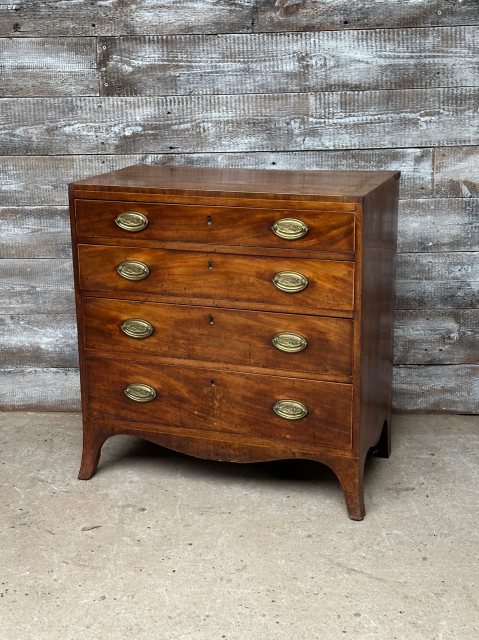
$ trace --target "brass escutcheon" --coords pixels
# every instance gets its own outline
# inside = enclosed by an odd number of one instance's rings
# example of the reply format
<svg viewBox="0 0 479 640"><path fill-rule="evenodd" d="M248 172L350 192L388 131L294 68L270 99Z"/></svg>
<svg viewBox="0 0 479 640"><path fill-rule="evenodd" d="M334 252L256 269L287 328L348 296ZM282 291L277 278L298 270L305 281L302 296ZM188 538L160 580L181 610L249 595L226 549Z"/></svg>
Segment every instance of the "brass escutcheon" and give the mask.
<svg viewBox="0 0 479 640"><path fill-rule="evenodd" d="M309 283L307 277L299 273L291 271L283 271L276 274L273 279L274 285L280 290L289 293L299 292L305 289Z"/></svg>
<svg viewBox="0 0 479 640"><path fill-rule="evenodd" d="M123 391L126 396L131 400L135 402L141 403L145 403L153 401L156 397L156 392L154 388L146 384L142 383L133 383L126 386Z"/></svg>
<svg viewBox="0 0 479 640"><path fill-rule="evenodd" d="M273 345L279 350L288 353L297 353L303 351L308 345L307 339L298 334L291 332L279 332L272 339Z"/></svg>
<svg viewBox="0 0 479 640"><path fill-rule="evenodd" d="M128 280L133 281L137 281L142 280L148 277L150 273L149 267L145 264L138 261L128 260L120 263L116 268L119 275Z"/></svg>
<svg viewBox="0 0 479 640"><path fill-rule="evenodd" d="M271 227L273 232L280 238L288 240L293 240L301 238L308 233L308 226L301 220L293 218L284 218L276 221Z"/></svg>
<svg viewBox="0 0 479 640"><path fill-rule="evenodd" d="M116 225L123 230L130 232L137 232L141 231L147 227L149 222L147 217L143 214L139 212L133 211L126 211L118 214L115 220Z"/></svg>
<svg viewBox="0 0 479 640"><path fill-rule="evenodd" d="M141 339L149 337L153 332L153 326L147 321L142 319L136 318L131 318L124 321L121 326L121 329L124 334L130 337L137 339Z"/></svg>
<svg viewBox="0 0 479 640"><path fill-rule="evenodd" d="M280 417L289 420L296 420L304 418L308 413L308 408L301 402L297 400L279 400L274 404L273 409L276 414Z"/></svg>

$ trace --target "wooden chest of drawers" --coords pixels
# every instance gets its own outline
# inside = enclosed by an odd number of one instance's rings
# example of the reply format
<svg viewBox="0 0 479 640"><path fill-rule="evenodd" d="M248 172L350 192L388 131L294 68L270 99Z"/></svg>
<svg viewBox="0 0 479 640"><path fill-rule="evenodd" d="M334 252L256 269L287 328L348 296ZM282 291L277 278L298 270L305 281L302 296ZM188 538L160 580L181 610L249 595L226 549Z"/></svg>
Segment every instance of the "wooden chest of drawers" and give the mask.
<svg viewBox="0 0 479 640"><path fill-rule="evenodd" d="M391 371L398 172L304 172L136 166L70 184L70 200L79 338L84 440L80 479L88 479L95 473L104 441L114 434L133 434L179 451L203 458L244 462L292 458L313 459L329 466L340 480L351 519L364 518L363 473L366 456L370 450L387 457L390 450Z"/></svg>

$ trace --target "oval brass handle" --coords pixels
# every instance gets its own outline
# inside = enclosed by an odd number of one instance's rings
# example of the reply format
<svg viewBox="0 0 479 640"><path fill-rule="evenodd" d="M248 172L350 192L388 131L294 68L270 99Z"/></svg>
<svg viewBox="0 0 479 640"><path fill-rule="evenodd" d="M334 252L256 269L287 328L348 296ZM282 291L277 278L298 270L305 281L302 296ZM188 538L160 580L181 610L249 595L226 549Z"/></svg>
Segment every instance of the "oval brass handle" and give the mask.
<svg viewBox="0 0 479 640"><path fill-rule="evenodd" d="M153 332L153 326L147 321L142 319L136 318L131 318L124 321L121 326L121 329L124 334L130 337L137 339L141 339L149 337Z"/></svg>
<svg viewBox="0 0 479 640"><path fill-rule="evenodd" d="M272 231L280 238L288 240L293 240L301 238L308 233L308 226L301 220L293 218L284 218L276 221L272 226Z"/></svg>
<svg viewBox="0 0 479 640"><path fill-rule="evenodd" d="M280 417L289 420L296 420L304 418L308 413L308 409L305 404L297 400L280 400L275 403L273 407L273 411Z"/></svg>
<svg viewBox="0 0 479 640"><path fill-rule="evenodd" d="M119 275L128 280L133 281L137 281L142 280L148 277L150 273L149 267L145 264L141 262L137 261L128 260L120 263L116 268Z"/></svg>
<svg viewBox="0 0 479 640"><path fill-rule="evenodd" d="M156 392L154 388L146 384L142 383L133 383L126 386L123 391L126 396L131 400L135 402L141 403L145 403L153 401L156 397Z"/></svg>
<svg viewBox="0 0 479 640"><path fill-rule="evenodd" d="M289 293L299 292L305 289L309 283L307 277L299 273L291 271L283 271L276 274L273 279L274 285L280 290Z"/></svg>
<svg viewBox="0 0 479 640"><path fill-rule="evenodd" d="M133 211L126 211L117 215L115 222L118 227L128 232L138 232L144 230L148 226L149 222L147 217L143 214L139 212Z"/></svg>
<svg viewBox="0 0 479 640"><path fill-rule="evenodd" d="M279 350L288 353L297 353L303 351L308 345L307 339L299 334L291 332L280 332L275 335L272 340L273 345Z"/></svg>

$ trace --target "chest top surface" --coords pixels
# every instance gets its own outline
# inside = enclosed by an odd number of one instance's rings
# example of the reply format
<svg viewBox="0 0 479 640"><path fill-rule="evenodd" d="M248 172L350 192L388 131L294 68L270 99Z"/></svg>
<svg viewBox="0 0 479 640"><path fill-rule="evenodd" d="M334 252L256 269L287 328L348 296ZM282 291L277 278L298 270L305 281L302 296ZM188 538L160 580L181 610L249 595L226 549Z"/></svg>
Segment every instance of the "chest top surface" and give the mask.
<svg viewBox="0 0 479 640"><path fill-rule="evenodd" d="M74 192L98 192L99 196L102 192L143 193L148 194L230 196L239 195L253 198L258 197L269 199L306 197L310 199L326 199L331 201L350 202L360 201L390 179L399 177L399 172L389 171L376 172L364 171L304 171L179 167L148 165L136 165L75 182L69 187Z"/></svg>

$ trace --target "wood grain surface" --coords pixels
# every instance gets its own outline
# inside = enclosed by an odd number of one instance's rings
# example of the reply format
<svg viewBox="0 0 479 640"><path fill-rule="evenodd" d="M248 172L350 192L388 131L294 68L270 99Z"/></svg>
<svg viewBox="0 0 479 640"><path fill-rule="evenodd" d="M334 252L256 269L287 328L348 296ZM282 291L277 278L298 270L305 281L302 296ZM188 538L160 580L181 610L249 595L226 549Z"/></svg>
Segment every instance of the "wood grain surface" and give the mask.
<svg viewBox="0 0 479 640"><path fill-rule="evenodd" d="M73 38L63 39L52 37L50 38L22 38L0 39L0 59L2 63L2 72L0 76L0 95L4 97L9 96L55 96L100 95L100 75L97 69L95 38Z"/></svg>
<svg viewBox="0 0 479 640"><path fill-rule="evenodd" d="M0 359L0 380L5 389L0 408L78 408L69 231L66 211L68 182L137 163L248 168L401 170L398 246L400 274L397 282L395 351L397 367L395 404L402 410L478 411L469 396L478 377L475 324L478 307L477 260L479 229L479 129L477 125L479 10L477 0L454 2L432 0L359 2L304 0L147 0L80 3L72 1L0 3ZM47 327L57 326L57 341Z"/></svg>
<svg viewBox="0 0 479 640"><path fill-rule="evenodd" d="M19 0L13 4L0 4L1 35L19 37L48 36L120 35L137 34L154 35L158 34L259 32L266 31L272 32L342 30L350 29L465 25L477 22L477 3L473 0L445 3L441 0L402 0L392 3L388 0L378 0L372 3L361 0L354 4L345 0L329 0L326 4L315 0L212 0L184 0L180 3L175 0L138 0L133 4L116 0L106 3L93 2L87 6L83 3L48 0L32 3L27 0Z"/></svg>
<svg viewBox="0 0 479 640"><path fill-rule="evenodd" d="M413 89L376 91L187 96L149 97L106 97L101 100L89 97L61 98L6 98L0 101L0 118L4 127L2 153L10 155L96 154L101 153L127 154L136 153L263 151L271 149L313 150L319 148L349 149L478 144L477 109L478 92L475 88L462 87L451 89Z"/></svg>

